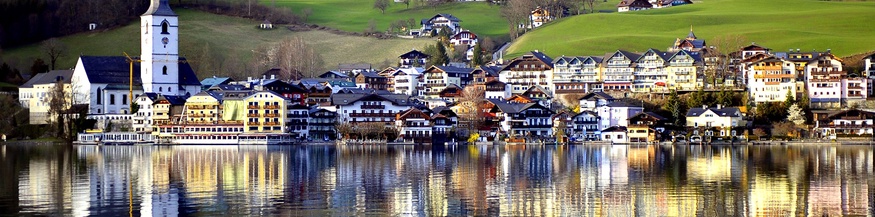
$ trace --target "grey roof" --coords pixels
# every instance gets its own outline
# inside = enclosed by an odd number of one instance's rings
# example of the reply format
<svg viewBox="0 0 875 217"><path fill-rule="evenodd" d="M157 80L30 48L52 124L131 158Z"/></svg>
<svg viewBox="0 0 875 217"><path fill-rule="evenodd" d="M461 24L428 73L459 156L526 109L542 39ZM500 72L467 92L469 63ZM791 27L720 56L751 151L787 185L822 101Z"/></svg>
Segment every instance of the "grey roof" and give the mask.
<svg viewBox="0 0 875 217"><path fill-rule="evenodd" d="M424 19L422 23L425 23L430 21L437 17L443 17L451 21L456 22L460 22L462 21L458 18L450 14L441 13L427 19Z"/></svg>
<svg viewBox="0 0 875 217"><path fill-rule="evenodd" d="M545 54L538 51L532 51L528 53L532 55L536 58L548 65L552 67L553 61L554 60Z"/></svg>
<svg viewBox="0 0 875 217"><path fill-rule="evenodd" d="M53 70L51 71L37 74L25 83L19 87L22 88L31 88L35 85L42 84L55 83L59 81L63 81L63 83L71 83L71 79L73 75L73 70Z"/></svg>
<svg viewBox="0 0 875 217"><path fill-rule="evenodd" d="M349 93L338 93L331 96L332 105L348 105L361 100L376 101L388 101L394 104L394 105L411 106L414 104L409 100L409 96L401 94L389 94L383 95L371 94Z"/></svg>
<svg viewBox="0 0 875 217"><path fill-rule="evenodd" d="M376 72L365 71L360 73L359 74L359 75L363 75L364 77L375 78L386 78L382 76L376 73Z"/></svg>
<svg viewBox="0 0 875 217"><path fill-rule="evenodd" d="M177 16L172 10L169 5L169 0L151 0L150 6L149 8L143 15L150 15L171 16Z"/></svg>
<svg viewBox="0 0 875 217"><path fill-rule="evenodd" d="M372 65L367 63L352 63L350 64L338 64L338 70L341 71L349 71L361 69L372 69Z"/></svg>
<svg viewBox="0 0 875 217"><path fill-rule="evenodd" d="M113 84L126 84L130 82L129 78L131 71L127 58L122 56L80 56L82 63L90 83ZM180 85L201 85L195 73L185 58L180 57L178 65L179 81ZM142 84L140 73L141 68L139 63L134 63L133 70L133 81L134 85L138 86Z"/></svg>
<svg viewBox="0 0 875 217"><path fill-rule="evenodd" d="M731 107L719 109L715 108L708 108L704 109L700 107L695 107L697 108L690 108L685 116L690 117L697 117L709 110L713 112L717 115L721 117L741 117L741 113L739 109L735 107Z"/></svg>
<svg viewBox="0 0 875 217"><path fill-rule="evenodd" d="M145 96L149 98L149 99L153 101L157 99L159 96L159 94L155 93L151 93L151 92L149 93L144 93L141 95L139 96Z"/></svg>
<svg viewBox="0 0 875 217"><path fill-rule="evenodd" d="M122 56L80 56L81 62L90 83L113 84L126 84L130 82L129 78L131 71L127 58ZM140 67L140 63L134 63L133 68L133 81L134 85L141 85Z"/></svg>
<svg viewBox="0 0 875 217"><path fill-rule="evenodd" d="M627 128L624 126L613 126L601 131L602 132L627 132Z"/></svg>
<svg viewBox="0 0 875 217"><path fill-rule="evenodd" d="M433 66L443 71L449 73L447 74L452 73L459 74L464 73L466 74L472 71L472 69L470 68L466 68L451 66Z"/></svg>
<svg viewBox="0 0 875 217"><path fill-rule="evenodd" d="M666 118L662 117L662 116L652 112L640 112L629 118L631 119L632 117L636 117L640 115L647 115L655 118L659 120L666 120Z"/></svg>
<svg viewBox="0 0 875 217"><path fill-rule="evenodd" d="M687 38L697 39L695 38L697 38L692 30L692 28L688 34Z"/></svg>
<svg viewBox="0 0 875 217"><path fill-rule="evenodd" d="M316 77L323 78L327 78L330 76L344 78L348 78L349 76L343 73L338 72L334 71L328 71Z"/></svg>
<svg viewBox="0 0 875 217"><path fill-rule="evenodd" d="M414 49L410 51L400 55L399 58L426 58L430 57L429 55Z"/></svg>
<svg viewBox="0 0 875 217"><path fill-rule="evenodd" d="M234 85L223 84L215 86L214 90L216 89L225 91L232 90L248 90L250 89L242 85Z"/></svg>
<svg viewBox="0 0 875 217"><path fill-rule="evenodd" d="M610 103L609 103L605 106L610 107L642 107L640 106L632 105L628 103L621 101L615 101Z"/></svg>
<svg viewBox="0 0 875 217"><path fill-rule="evenodd" d="M610 101L614 100L615 98L608 94L603 92L591 92L578 99L579 100L587 100L604 99Z"/></svg>
<svg viewBox="0 0 875 217"><path fill-rule="evenodd" d="M162 99L161 98L165 99L172 105L184 105L188 97L184 96L174 96L160 95L158 99Z"/></svg>
<svg viewBox="0 0 875 217"><path fill-rule="evenodd" d="M217 77L213 77L205 78L200 82L204 87L209 88L218 85L223 84L227 84L232 81L234 80L229 77Z"/></svg>

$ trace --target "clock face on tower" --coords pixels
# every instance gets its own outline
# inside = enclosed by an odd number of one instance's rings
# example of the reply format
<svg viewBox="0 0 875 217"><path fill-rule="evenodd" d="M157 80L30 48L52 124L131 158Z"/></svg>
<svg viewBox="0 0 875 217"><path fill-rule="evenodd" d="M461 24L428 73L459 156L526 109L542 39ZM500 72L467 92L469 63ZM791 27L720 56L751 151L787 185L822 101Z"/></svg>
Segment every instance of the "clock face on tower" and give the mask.
<svg viewBox="0 0 875 217"><path fill-rule="evenodd" d="M169 40L167 37L163 37L162 39L162 43L165 45L168 44Z"/></svg>

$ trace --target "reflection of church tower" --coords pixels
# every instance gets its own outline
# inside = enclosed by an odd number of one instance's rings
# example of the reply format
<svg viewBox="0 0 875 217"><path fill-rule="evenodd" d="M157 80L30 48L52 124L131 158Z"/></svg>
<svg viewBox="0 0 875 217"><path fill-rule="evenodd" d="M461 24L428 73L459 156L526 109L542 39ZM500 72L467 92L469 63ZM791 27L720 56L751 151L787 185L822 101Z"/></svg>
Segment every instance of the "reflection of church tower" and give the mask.
<svg viewBox="0 0 875 217"><path fill-rule="evenodd" d="M141 31L143 35L141 37L141 76L144 92L149 92L158 93L166 95L180 95L178 42L178 17L170 8L168 0L151 0L150 8L141 17Z"/></svg>

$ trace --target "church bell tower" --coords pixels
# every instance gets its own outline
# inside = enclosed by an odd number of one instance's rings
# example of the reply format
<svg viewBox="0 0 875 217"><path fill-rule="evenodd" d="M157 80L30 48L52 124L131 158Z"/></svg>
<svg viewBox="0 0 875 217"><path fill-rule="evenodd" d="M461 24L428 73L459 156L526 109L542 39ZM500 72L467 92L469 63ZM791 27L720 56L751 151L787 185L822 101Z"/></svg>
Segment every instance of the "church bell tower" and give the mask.
<svg viewBox="0 0 875 217"><path fill-rule="evenodd" d="M141 17L141 69L140 71L144 92L159 93L165 95L180 95L179 75L178 32L178 16L171 10L168 0L151 0L150 7Z"/></svg>

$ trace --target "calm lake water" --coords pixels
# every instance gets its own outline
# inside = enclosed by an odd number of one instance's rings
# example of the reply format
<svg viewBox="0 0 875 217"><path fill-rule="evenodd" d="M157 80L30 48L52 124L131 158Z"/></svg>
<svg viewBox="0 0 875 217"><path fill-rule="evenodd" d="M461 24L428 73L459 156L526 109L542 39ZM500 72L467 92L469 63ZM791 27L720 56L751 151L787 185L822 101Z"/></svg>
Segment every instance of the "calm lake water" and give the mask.
<svg viewBox="0 0 875 217"><path fill-rule="evenodd" d="M349 216L353 215L430 216L481 216L485 215L528 216L806 216L875 215L875 175L872 146L585 146L458 146L442 147L378 146L294 146L290 147L242 146L76 146L42 145L36 146L0 145L0 215L107 216L195 215L202 216L237 215Z"/></svg>

